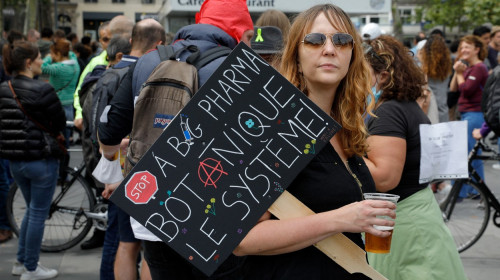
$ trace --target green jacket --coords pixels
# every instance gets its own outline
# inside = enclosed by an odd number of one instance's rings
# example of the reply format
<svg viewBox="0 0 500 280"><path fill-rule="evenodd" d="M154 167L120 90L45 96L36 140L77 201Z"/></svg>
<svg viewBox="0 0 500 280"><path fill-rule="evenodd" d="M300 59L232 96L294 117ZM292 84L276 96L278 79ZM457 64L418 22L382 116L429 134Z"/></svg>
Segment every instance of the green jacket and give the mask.
<svg viewBox="0 0 500 280"><path fill-rule="evenodd" d="M80 70L79 66L76 60L72 58L61 62L52 62L51 56L46 56L42 65L42 73L49 75L49 82L55 90L60 100L62 105L69 105L73 103L73 93L77 83Z"/></svg>

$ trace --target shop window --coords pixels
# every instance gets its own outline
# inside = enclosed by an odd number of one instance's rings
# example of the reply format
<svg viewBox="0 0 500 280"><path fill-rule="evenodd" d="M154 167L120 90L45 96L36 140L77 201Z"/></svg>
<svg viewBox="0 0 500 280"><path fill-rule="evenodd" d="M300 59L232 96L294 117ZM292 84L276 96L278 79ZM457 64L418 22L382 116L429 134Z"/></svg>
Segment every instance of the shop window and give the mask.
<svg viewBox="0 0 500 280"><path fill-rule="evenodd" d="M410 9L403 9L398 12L400 12L400 16L402 24L412 24L412 10Z"/></svg>

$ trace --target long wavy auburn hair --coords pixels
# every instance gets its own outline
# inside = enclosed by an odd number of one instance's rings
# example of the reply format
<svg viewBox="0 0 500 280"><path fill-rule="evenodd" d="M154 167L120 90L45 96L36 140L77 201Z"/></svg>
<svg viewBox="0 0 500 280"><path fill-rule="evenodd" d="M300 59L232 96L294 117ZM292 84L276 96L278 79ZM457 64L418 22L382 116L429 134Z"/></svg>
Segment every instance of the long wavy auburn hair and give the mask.
<svg viewBox="0 0 500 280"><path fill-rule="evenodd" d="M363 156L367 151L368 147L366 141L368 133L364 123L364 115L370 114L374 105L373 101L367 106L367 98L368 94L372 94L370 87L371 75L367 63L364 58L362 43L348 15L340 8L331 4L326 4L322 5L316 5L301 13L294 19L289 33L288 40L281 57L281 63L279 69L282 75L306 95L308 95L306 82L303 77L299 72L298 61L298 52L300 44L304 37L311 30L313 22L321 13L325 15L334 28L342 32L350 34L354 39L354 44L349 69L346 75L342 80L337 88L331 110L331 115L342 127L339 133L341 143L345 151L348 156L356 155Z"/></svg>
<svg viewBox="0 0 500 280"><path fill-rule="evenodd" d="M442 81L449 77L451 73L452 68L452 64L451 55L448 47L447 47L443 37L439 35L432 35L427 41L422 50L422 68L425 74L430 78L436 79Z"/></svg>

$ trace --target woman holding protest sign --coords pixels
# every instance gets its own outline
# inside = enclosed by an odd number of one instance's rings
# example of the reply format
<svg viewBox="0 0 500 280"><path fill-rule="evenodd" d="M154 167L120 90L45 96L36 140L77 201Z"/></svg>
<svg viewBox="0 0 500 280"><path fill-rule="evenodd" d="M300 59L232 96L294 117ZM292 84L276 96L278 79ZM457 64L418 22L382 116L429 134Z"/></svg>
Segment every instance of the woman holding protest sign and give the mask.
<svg viewBox="0 0 500 280"><path fill-rule="evenodd" d="M399 41L392 36L382 35L364 46L366 59L372 67L373 83L377 80L377 90L383 90L374 110L376 118L370 118L367 123L370 134L368 138L369 149L365 161L374 179L377 191L401 196L396 211L398 219L393 231L390 254L368 254L369 264L389 279L466 279L458 253L451 235L443 220L439 207L430 188L419 182L421 150L419 125L431 123L416 101L423 95L423 88L426 83L424 73L412 62L413 58Z"/></svg>
<svg viewBox="0 0 500 280"><path fill-rule="evenodd" d="M363 243L360 232L369 232L380 237L389 236L389 232L376 230L372 225L377 224L392 226L395 222L377 219L375 215L386 215L395 218L394 203L383 201L363 200L363 192L371 192L375 190L374 182L361 156L367 152L366 138L367 134L363 120L366 108L366 92L370 91L368 67L364 58L360 40L352 23L346 13L335 5L327 4L315 6L301 13L294 21L281 59L281 73L324 111L328 113L343 127L296 178L287 190L317 214L291 219L278 220L267 212L233 252L238 255L249 255L245 269L245 279L364 279L365 275L351 274L312 245L332 235L342 232L352 241L363 249Z"/></svg>

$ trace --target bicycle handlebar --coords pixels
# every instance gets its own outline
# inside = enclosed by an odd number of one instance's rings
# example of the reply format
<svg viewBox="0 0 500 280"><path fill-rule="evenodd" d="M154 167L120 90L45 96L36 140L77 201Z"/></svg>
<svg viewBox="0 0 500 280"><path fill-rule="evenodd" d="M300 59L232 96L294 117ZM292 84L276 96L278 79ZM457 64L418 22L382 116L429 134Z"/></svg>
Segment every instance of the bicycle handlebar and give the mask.
<svg viewBox="0 0 500 280"><path fill-rule="evenodd" d="M481 140L477 140L475 144L473 149L470 151L469 156L469 161L476 159L485 160L494 160L499 161L500 159L500 154L488 145L484 140L485 139L479 139ZM478 155L479 149L480 149L485 152L491 153L492 154L486 155Z"/></svg>

